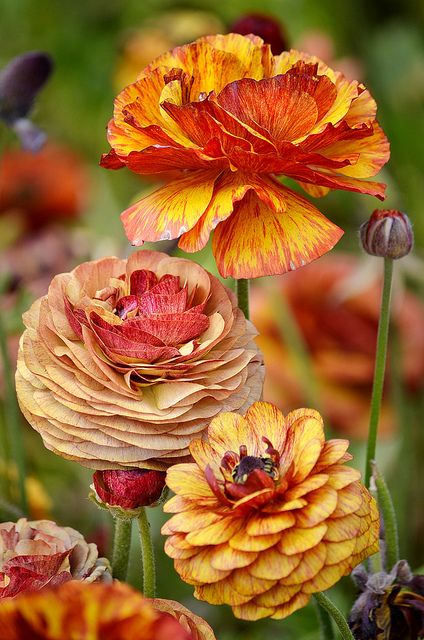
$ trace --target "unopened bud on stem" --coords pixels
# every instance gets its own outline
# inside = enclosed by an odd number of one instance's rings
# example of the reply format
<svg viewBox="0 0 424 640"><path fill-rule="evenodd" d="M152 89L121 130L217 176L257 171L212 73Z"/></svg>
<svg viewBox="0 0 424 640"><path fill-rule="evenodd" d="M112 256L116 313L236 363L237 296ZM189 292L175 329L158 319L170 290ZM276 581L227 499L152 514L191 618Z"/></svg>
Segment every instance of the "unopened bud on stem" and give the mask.
<svg viewBox="0 0 424 640"><path fill-rule="evenodd" d="M385 258L398 259L403 257L411 251L413 244L413 233L411 223L407 215L397 210L375 210L368 221L361 225L360 230L360 236L362 247L368 254Z"/></svg>

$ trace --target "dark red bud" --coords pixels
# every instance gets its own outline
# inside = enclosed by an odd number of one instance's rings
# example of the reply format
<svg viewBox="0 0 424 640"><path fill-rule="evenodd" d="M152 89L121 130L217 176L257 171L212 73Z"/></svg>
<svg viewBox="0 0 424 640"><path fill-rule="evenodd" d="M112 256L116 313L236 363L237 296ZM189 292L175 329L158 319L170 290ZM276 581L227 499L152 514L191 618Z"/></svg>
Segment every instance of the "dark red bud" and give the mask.
<svg viewBox="0 0 424 640"><path fill-rule="evenodd" d="M360 230L360 237L363 249L370 255L394 259L398 259L406 255L411 251L413 244L413 233L411 223L407 215L397 210L375 210L368 221L361 225Z"/></svg>
<svg viewBox="0 0 424 640"><path fill-rule="evenodd" d="M242 35L254 34L262 38L266 44L270 44L273 55L277 55L288 49L288 42L281 23L273 17L256 13L252 13L241 17L231 27L229 32L238 33Z"/></svg>
<svg viewBox="0 0 424 640"><path fill-rule="evenodd" d="M135 469L133 470L112 470L96 471L93 476L94 486L96 493L102 502L112 506L118 506L124 509L135 509L144 506L148 506L153 504L158 501L161 496L165 483L166 472L146 469Z"/></svg>

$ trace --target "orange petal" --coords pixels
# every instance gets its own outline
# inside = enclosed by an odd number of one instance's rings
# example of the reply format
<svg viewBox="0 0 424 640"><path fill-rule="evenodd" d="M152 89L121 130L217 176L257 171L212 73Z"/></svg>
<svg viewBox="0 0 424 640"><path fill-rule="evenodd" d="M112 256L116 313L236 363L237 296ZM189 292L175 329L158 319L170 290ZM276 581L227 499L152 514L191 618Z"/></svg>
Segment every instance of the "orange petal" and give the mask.
<svg viewBox="0 0 424 640"><path fill-rule="evenodd" d="M278 547L282 553L289 555L301 553L317 545L323 538L327 530L327 523L323 523L314 527L302 528L293 528L282 532L280 541Z"/></svg>
<svg viewBox="0 0 424 640"><path fill-rule="evenodd" d="M288 556L281 552L275 547L261 553L256 560L248 569L249 573L255 577L265 579L274 579L279 580L288 576L299 564L302 558L301 554Z"/></svg>
<svg viewBox="0 0 424 640"><path fill-rule="evenodd" d="M293 191L281 186L279 190L281 194L281 211L275 212L250 190L241 202L237 203L233 215L216 227L213 242L213 250L220 273L223 277L248 278L285 273L308 263L330 250L343 234L342 230L330 222L311 204Z"/></svg>
<svg viewBox="0 0 424 640"><path fill-rule="evenodd" d="M281 452L284 448L286 440L287 428L283 413L273 404L265 402L254 402L245 415L245 420L249 423L249 428L255 433L259 443L263 436L267 437L274 448Z"/></svg>
<svg viewBox="0 0 424 640"><path fill-rule="evenodd" d="M133 245L139 246L145 241L155 241L176 238L192 228L208 206L212 196L216 173L207 171L188 172L188 174L159 188L151 194L143 198L125 211L121 216L125 229L128 238Z"/></svg>

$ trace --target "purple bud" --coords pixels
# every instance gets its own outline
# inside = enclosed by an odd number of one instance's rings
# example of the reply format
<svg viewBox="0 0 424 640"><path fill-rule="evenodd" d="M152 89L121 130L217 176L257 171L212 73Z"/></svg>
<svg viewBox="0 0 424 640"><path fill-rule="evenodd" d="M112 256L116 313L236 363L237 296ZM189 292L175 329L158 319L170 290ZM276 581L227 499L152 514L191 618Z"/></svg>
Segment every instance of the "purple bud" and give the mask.
<svg viewBox="0 0 424 640"><path fill-rule="evenodd" d="M406 255L411 251L413 244L413 233L411 223L407 215L397 210L375 210L368 221L361 225L360 230L360 237L363 249L370 255L394 259L398 259Z"/></svg>
<svg viewBox="0 0 424 640"><path fill-rule="evenodd" d="M34 51L25 53L12 59L6 67L1 70L0 75L0 118L10 125L16 121L27 116L30 111L36 96L48 79L52 71L53 65L51 57L46 53Z"/></svg>

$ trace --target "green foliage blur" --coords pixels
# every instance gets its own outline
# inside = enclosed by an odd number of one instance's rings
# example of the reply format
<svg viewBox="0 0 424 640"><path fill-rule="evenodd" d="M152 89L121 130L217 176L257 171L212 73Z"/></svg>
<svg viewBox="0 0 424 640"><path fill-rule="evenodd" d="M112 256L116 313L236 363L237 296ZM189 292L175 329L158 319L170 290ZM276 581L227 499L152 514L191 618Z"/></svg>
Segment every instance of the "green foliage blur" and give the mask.
<svg viewBox="0 0 424 640"><path fill-rule="evenodd" d="M118 62L128 35L172 11L197 10L210 13L221 21L223 30L242 15L254 11L274 16L283 24L290 45L297 47L309 33L325 35L332 48L330 66L337 68L338 61L349 58L361 69L363 80L379 104L378 117L391 143L392 157L380 176L388 185L385 207L402 209L408 213L414 225L417 256L423 253L424 233L424 4L418 0L368 2L364 0L244 0L187 0L183 2L168 0L87 0L70 2L63 0L2 0L0 12L0 69L13 57L28 50L44 50L52 55L55 65L54 75L38 99L33 120L54 140L69 146L79 154L88 170L91 188L82 223L93 232L99 243L99 251L126 252L128 245L118 216L140 190L150 188L128 171L115 172L102 170L98 165L101 153L108 151L105 129L113 108L113 100L118 90L116 75ZM27 428L25 435L29 471L42 482L52 501L51 515L58 523L75 527L90 538L106 541L106 552L111 539L111 522L107 515L97 510L87 499L91 473L44 450L39 436ZM218 640L255 640L278 637L287 640L318 640L317 618L312 604L282 622L270 621L247 623L236 620L228 607L215 607L193 600L191 588L181 582L162 551L163 541L158 531L165 516L158 509L151 513L158 558L158 590L160 597L178 600L207 619L214 628ZM372 197L334 191L318 204L321 210L347 231L338 248L357 251L357 228L380 203ZM415 432L413 445L406 447L399 443L385 452L391 461L392 474L412 465L422 475L413 449L423 452L423 436ZM413 525L407 520L400 488L394 495L400 510L404 552L416 553L424 527L421 519ZM345 579L331 591L331 597L346 612L355 594L350 580ZM140 586L139 553L135 542L131 560L130 579L135 586ZM210 270L215 269L211 255L207 251L194 257ZM17 145L12 135L0 126L0 145ZM419 490L409 487L409 509L414 498L419 499ZM423 293L424 281L422 272L414 286ZM421 551L412 564L424 563Z"/></svg>

